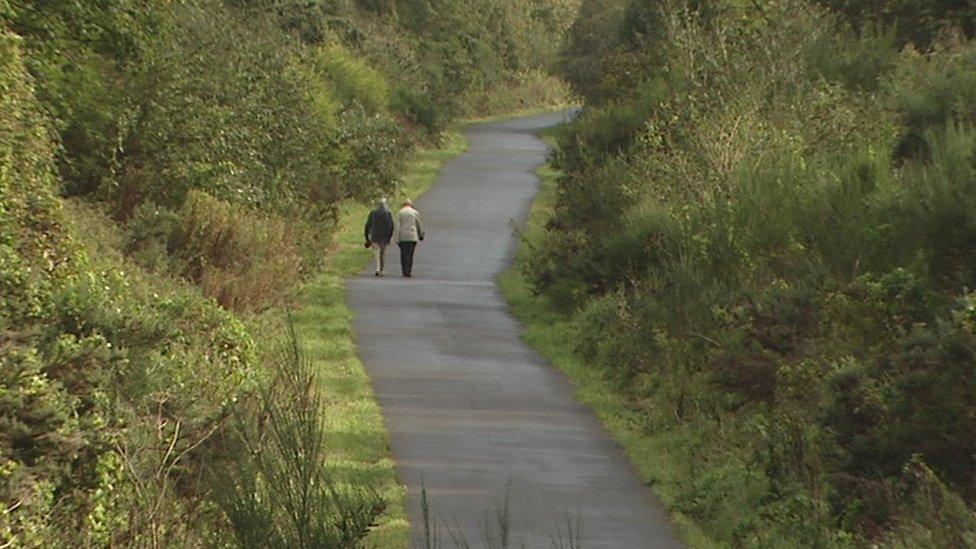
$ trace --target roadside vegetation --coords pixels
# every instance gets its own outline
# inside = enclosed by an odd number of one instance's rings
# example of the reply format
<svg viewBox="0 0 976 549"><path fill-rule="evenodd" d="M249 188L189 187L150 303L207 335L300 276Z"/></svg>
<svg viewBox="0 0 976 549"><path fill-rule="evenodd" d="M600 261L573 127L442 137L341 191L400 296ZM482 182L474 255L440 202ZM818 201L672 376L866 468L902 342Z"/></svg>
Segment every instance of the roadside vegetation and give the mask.
<svg viewBox="0 0 976 549"><path fill-rule="evenodd" d="M384 504L383 513L373 517L374 523L364 541L367 547L392 548L409 547L410 526L403 507L404 490L397 480L394 461L389 453L386 429L366 371L356 355L353 314L346 304L345 280L360 273L373 255L363 247L362 229L364 220L372 206L348 201L340 209L339 223L324 272L304 289L301 307L294 311L292 318L299 340L303 342L314 370L319 372L325 402L322 416L325 422L325 458L332 480L347 487L370 487ZM444 134L440 146L417 151L407 163L401 188L390 199L393 205L401 198L418 197L434 183L444 163L464 152L467 143L460 131L452 130Z"/></svg>
<svg viewBox="0 0 976 549"><path fill-rule="evenodd" d="M805 1L584 1L562 63L563 73L587 102L578 118L559 132L552 187L544 189L516 268L501 281L517 312L529 325L527 339L570 373L675 516L688 542L695 546L815 546L968 547L976 543L976 297L971 293L976 273L976 45L972 41L976 11L951 3Z"/></svg>
<svg viewBox="0 0 976 549"><path fill-rule="evenodd" d="M645 420L640 410L630 404L631 395L576 351L576 340L580 327L575 315L567 314L550 301L549 297L536 291L529 275L532 262L546 243L546 224L553 214L558 198L558 182L564 173L548 165L539 169L540 188L527 221L516 228L521 241L513 266L500 276L497 283L508 301L512 312L526 328L522 338L569 378L575 386L575 398L593 410L601 422L624 450L637 470L641 479L652 484L656 493L670 510L670 518L681 540L693 547L706 547L715 544L694 522L671 506L675 494L668 490L671 484L659 484L656 480L670 478L667 470L676 467L678 457L667 453L667 433L652 432L644 428ZM544 130L543 137L553 146L557 146L557 137L563 126Z"/></svg>
<svg viewBox="0 0 976 549"><path fill-rule="evenodd" d="M457 136L444 131L460 118L565 102L568 90L546 72L574 12L573 1L433 2L247 0L159 2L144 0L48 1L0 0L0 546L353 546L364 541L389 547L404 544L406 527L379 414L355 352L339 279L359 267L364 250L349 250L344 232L377 196L419 192L443 158L460 150Z"/></svg>

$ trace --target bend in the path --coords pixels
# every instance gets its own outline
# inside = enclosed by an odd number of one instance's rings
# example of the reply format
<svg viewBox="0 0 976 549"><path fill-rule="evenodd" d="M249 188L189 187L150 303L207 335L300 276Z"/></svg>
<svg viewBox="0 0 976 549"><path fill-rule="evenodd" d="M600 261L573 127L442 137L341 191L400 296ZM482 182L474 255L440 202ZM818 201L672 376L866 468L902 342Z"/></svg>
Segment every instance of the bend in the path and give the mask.
<svg viewBox="0 0 976 549"><path fill-rule="evenodd" d="M408 510L416 532L421 527L420 488L424 485L440 525L462 530L470 543L480 545L487 529L498 529L492 512L508 499L512 547L550 547L560 531L565 539L567 521L581 527L583 548L679 547L664 511L590 411L574 401L572 385L520 339L521 328L492 281L509 265L516 245L510 222L525 219L538 186L535 170L544 163L548 149L536 132L560 121L563 115L550 115L471 127L467 132L469 151L446 165L436 186L418 202L429 236L418 248L414 279L402 279L393 267L384 279L365 275L349 283L350 304L355 311L360 354L370 374L388 426L401 480L408 486ZM450 545L452 534L442 527L439 537Z"/></svg>

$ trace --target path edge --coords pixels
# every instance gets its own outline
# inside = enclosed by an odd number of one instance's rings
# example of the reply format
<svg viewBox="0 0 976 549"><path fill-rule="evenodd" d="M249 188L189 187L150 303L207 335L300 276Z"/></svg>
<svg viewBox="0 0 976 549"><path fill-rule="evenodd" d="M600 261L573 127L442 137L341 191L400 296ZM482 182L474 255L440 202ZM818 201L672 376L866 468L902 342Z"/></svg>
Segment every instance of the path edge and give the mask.
<svg viewBox="0 0 976 549"><path fill-rule="evenodd" d="M293 319L303 345L312 349L313 366L319 368L326 397L326 423L338 426L349 425L366 426L376 439L365 445L343 445L341 437L326 441L329 451L329 465L337 470L352 468L367 478L384 501L385 509L362 542L363 547L410 548L411 526L405 508L406 489L399 477L391 450L389 432L373 387L373 382L359 356L354 326L355 314L348 304L347 281L361 273L372 257L371 251L364 248L361 234L363 221L373 206L347 201L341 205L325 268L321 274L303 288ZM461 123L445 132L439 143L414 151L406 167L400 189L389 197L391 202L407 197L416 199L435 184L444 165L467 151L468 143L463 131L468 125ZM324 346L331 350L326 353L315 353L314 348Z"/></svg>
<svg viewBox="0 0 976 549"><path fill-rule="evenodd" d="M562 173L551 165L551 153L557 148L556 135L558 126L542 129L538 135L550 146L550 159L536 171L538 191L532 202L528 216L517 228L517 248L509 268L497 277L496 284L507 303L509 312L523 327L521 339L570 380L574 387L574 398L593 412L605 430L621 447L643 483L647 484L664 507L680 541L691 548L713 548L722 546L709 537L693 519L676 509L676 494L667 489L669 477L666 471L673 466L662 452L657 451L658 442L641 431L639 418L626 398L596 370L586 368L573 351L577 337L571 320L557 312L545 298L534 294L529 280L524 271L524 264L530 260L528 254L543 241L545 224L556 201L557 182Z"/></svg>

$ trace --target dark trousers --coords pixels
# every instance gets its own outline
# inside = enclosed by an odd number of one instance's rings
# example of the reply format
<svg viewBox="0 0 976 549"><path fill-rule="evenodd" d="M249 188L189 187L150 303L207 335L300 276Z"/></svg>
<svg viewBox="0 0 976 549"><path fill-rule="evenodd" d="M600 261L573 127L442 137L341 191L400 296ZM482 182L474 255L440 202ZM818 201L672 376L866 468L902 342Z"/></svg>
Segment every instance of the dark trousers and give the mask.
<svg viewBox="0 0 976 549"><path fill-rule="evenodd" d="M417 242L399 242L401 267L404 276L411 276L415 249L417 245Z"/></svg>

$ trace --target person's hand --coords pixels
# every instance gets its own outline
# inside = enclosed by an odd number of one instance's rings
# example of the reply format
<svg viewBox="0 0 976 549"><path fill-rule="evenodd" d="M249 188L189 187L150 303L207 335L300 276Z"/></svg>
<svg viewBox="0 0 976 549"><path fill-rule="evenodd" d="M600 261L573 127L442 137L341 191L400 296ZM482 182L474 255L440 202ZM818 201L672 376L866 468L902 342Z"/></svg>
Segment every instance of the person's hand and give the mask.
<svg viewBox="0 0 976 549"><path fill-rule="evenodd" d="M366 242L365 240L365 248L370 248L371 246L371 242L367 240Z"/></svg>

